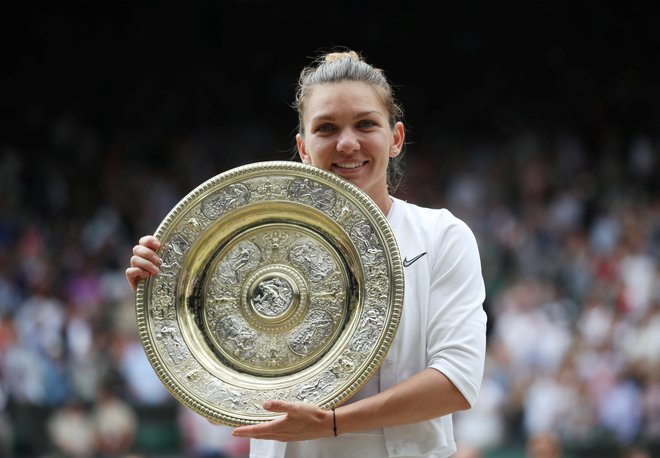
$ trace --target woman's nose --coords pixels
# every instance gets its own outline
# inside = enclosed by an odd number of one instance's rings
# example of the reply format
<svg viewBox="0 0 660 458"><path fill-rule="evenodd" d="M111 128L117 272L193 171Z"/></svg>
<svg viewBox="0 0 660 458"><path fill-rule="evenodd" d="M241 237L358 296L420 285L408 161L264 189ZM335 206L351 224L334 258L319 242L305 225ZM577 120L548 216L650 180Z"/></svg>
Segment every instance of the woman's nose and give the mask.
<svg viewBox="0 0 660 458"><path fill-rule="evenodd" d="M357 135L349 129L345 129L347 130L342 131L338 138L337 143L337 151L345 153L351 153L359 149L359 143Z"/></svg>

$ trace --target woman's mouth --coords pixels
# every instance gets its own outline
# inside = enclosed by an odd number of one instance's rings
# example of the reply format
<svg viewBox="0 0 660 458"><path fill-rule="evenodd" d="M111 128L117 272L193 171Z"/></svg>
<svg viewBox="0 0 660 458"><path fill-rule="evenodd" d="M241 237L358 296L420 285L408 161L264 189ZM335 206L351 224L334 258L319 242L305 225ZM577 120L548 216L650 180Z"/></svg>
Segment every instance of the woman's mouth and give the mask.
<svg viewBox="0 0 660 458"><path fill-rule="evenodd" d="M357 162L334 163L333 165L335 168L342 169L355 169L365 164L365 162L359 162L355 161Z"/></svg>

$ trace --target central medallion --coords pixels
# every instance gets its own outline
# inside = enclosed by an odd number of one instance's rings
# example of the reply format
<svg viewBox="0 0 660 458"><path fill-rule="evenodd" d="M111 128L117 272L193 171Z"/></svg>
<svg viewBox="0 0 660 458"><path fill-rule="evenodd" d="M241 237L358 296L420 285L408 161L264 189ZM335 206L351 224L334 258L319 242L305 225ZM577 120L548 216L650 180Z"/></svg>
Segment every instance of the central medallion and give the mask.
<svg viewBox="0 0 660 458"><path fill-rule="evenodd" d="M273 264L258 269L247 278L244 284L241 305L243 316L249 324L260 331L271 333L283 333L298 325L303 319L308 307L308 290L305 279L295 269L283 264Z"/></svg>
<svg viewBox="0 0 660 458"><path fill-rule="evenodd" d="M271 276L268 278L262 279L252 288L251 297L251 304L256 313L266 320L272 319L276 321L281 321L282 316L288 315L286 312L290 311L295 298L292 285L289 281L281 276Z"/></svg>

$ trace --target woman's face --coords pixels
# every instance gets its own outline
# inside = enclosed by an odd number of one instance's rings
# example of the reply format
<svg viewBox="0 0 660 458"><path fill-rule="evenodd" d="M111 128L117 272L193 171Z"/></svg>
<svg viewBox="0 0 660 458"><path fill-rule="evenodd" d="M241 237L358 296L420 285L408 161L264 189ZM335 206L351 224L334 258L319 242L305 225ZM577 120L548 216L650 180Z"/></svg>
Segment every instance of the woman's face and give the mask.
<svg viewBox="0 0 660 458"><path fill-rule="evenodd" d="M397 123L393 130L390 126L388 113L373 87L363 82L348 81L344 82L315 86L305 101L305 110L303 116L304 135L297 134L297 148L303 162L325 169L341 176L360 188L368 194L385 213L389 210L390 202L387 186L387 169L390 158L399 154L404 141L404 129L402 123Z"/></svg>

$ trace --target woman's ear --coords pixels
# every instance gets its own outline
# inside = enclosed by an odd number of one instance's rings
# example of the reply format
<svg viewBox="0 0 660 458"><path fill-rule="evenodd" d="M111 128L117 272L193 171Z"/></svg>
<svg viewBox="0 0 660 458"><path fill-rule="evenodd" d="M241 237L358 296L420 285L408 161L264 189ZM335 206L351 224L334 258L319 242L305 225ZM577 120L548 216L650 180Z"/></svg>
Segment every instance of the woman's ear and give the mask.
<svg viewBox="0 0 660 458"><path fill-rule="evenodd" d="M402 149L404 144L405 134L405 130L402 122L398 122L394 125L392 143L390 151L390 157L396 157L400 153Z"/></svg>
<svg viewBox="0 0 660 458"><path fill-rule="evenodd" d="M303 137L299 132L296 136L296 144L299 156L300 156L302 162L306 164L311 164L311 158L310 158L308 153L307 153Z"/></svg>

